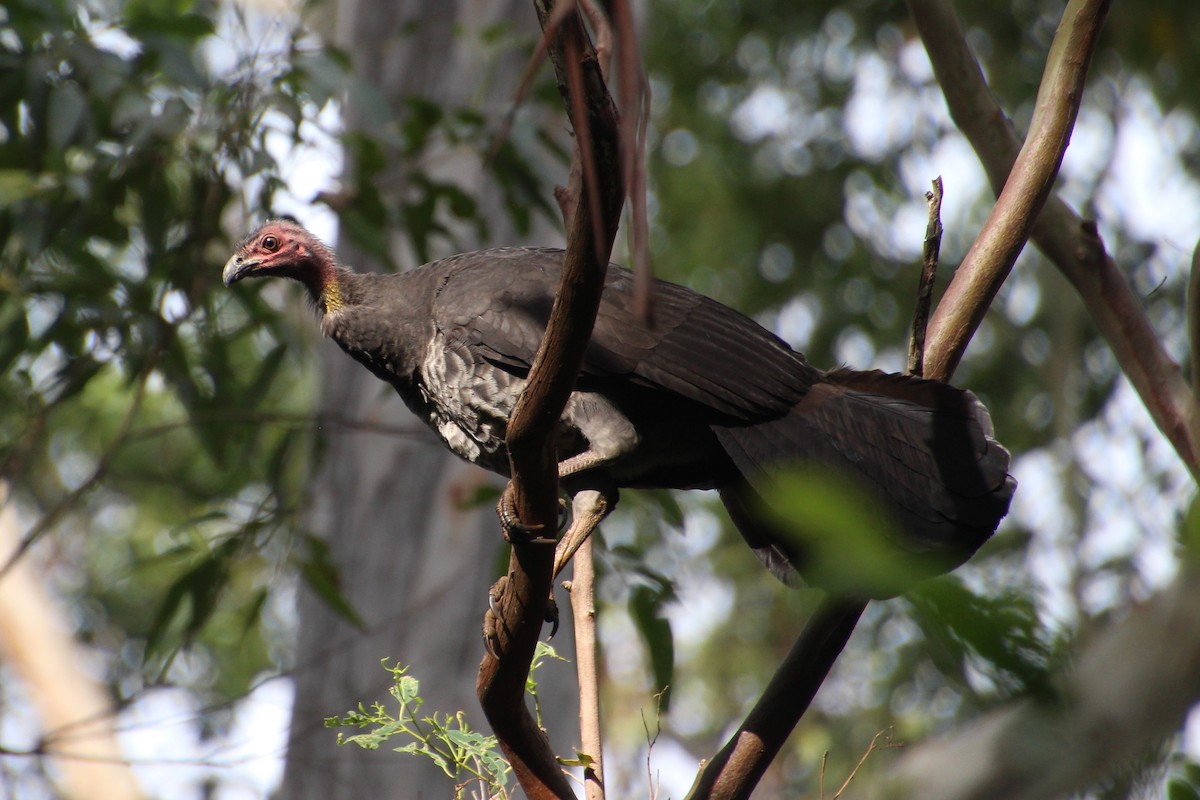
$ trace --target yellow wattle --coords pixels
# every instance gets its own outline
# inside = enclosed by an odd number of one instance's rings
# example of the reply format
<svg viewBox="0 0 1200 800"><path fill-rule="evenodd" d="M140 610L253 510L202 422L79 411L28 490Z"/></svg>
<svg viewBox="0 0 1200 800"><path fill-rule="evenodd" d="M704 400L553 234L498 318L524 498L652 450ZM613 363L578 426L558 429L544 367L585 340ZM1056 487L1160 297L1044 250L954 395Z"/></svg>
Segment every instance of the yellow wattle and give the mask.
<svg viewBox="0 0 1200 800"><path fill-rule="evenodd" d="M340 310L344 305L344 301L341 292L340 282L335 278L328 280L322 295L322 302L325 313L331 313Z"/></svg>

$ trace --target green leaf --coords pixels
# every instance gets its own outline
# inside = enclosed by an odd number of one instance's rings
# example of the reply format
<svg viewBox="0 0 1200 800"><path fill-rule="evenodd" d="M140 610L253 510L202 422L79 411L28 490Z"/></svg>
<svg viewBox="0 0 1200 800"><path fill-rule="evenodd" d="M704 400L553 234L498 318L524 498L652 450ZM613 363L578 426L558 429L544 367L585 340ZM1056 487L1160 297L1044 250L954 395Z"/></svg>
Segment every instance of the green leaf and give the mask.
<svg viewBox="0 0 1200 800"><path fill-rule="evenodd" d="M23 169L0 169L0 209L8 208L35 196L42 188L41 182L34 173Z"/></svg>
<svg viewBox="0 0 1200 800"><path fill-rule="evenodd" d="M235 542L229 541L216 548L206 557L174 581L166 593L147 635L146 650L148 655L161 653L171 629L182 617L182 629L178 636L183 644L188 644L208 621L217 607L217 602L228 581L237 546Z"/></svg>
<svg viewBox="0 0 1200 800"><path fill-rule="evenodd" d="M915 552L907 548L895 524L866 491L845 476L817 468L797 467L774 474L762 495L762 512L776 523L774 529L790 539L795 550L804 554L806 581L832 592L850 595L887 596L901 592L922 578L941 573L954 564L946 556Z"/></svg>
<svg viewBox="0 0 1200 800"><path fill-rule="evenodd" d="M1042 629L1032 599L1014 592L1006 592L994 597L984 597L971 592L955 576L944 576L918 585L907 597L914 610L913 617L929 640L940 645L942 652L962 661L970 654L981 659L1001 685L1011 691L1045 693L1049 691L1051 656L1050 647L1041 634ZM964 676L965 667L955 671Z"/></svg>
<svg viewBox="0 0 1200 800"><path fill-rule="evenodd" d="M665 710L669 707L670 697L669 688L673 682L674 652L673 634L669 622L661 612L666 602L674 597L674 590L669 584L663 583L655 586L639 585L633 590L629 603L631 617L648 650L655 689L664 690L661 707Z"/></svg>
<svg viewBox="0 0 1200 800"><path fill-rule="evenodd" d="M54 87L50 94L47 112L47 135L50 145L56 150L61 151L74 141L87 113L87 101L80 89L72 81Z"/></svg>
<svg viewBox="0 0 1200 800"><path fill-rule="evenodd" d="M281 342L271 349L261 360L254 381L245 392L245 399L250 402L256 402L269 395L269 390L278 376L285 359L289 351L289 343Z"/></svg>
<svg viewBox="0 0 1200 800"><path fill-rule="evenodd" d="M302 576L307 584L330 609L359 629L365 631L365 623L341 590L340 573L331 559L328 543L312 535L305 535L304 540L307 551L298 564Z"/></svg>
<svg viewBox="0 0 1200 800"><path fill-rule="evenodd" d="M402 674L396 676L394 685L391 692L406 710L411 706L419 707L423 702L419 695L420 680L408 675Z"/></svg>
<svg viewBox="0 0 1200 800"><path fill-rule="evenodd" d="M1167 800L1200 800L1200 791L1190 783L1178 777L1173 777L1168 780L1166 787L1166 796Z"/></svg>
<svg viewBox="0 0 1200 800"><path fill-rule="evenodd" d="M576 757L572 759L562 758L557 758L558 763L563 766L572 767L588 768L594 766L595 760L592 756L575 748Z"/></svg>
<svg viewBox="0 0 1200 800"><path fill-rule="evenodd" d="M212 34L215 30L213 22L208 17L194 13L179 13L155 6L161 5L149 2L130 3L125 25L127 32L137 37L153 37L158 36L188 40L198 40Z"/></svg>

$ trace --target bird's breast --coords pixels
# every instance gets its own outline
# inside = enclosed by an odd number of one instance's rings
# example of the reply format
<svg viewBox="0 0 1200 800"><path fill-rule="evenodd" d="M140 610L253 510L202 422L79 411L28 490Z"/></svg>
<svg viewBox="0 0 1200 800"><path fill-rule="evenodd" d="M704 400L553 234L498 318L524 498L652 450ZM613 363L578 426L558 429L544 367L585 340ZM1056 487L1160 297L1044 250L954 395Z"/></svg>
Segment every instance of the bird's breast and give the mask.
<svg viewBox="0 0 1200 800"><path fill-rule="evenodd" d="M507 423L523 385L523 380L475 356L465 345L453 341L438 331L419 370L419 387L428 416L427 421L448 447L462 458L501 474L508 474L508 460L504 442Z"/></svg>

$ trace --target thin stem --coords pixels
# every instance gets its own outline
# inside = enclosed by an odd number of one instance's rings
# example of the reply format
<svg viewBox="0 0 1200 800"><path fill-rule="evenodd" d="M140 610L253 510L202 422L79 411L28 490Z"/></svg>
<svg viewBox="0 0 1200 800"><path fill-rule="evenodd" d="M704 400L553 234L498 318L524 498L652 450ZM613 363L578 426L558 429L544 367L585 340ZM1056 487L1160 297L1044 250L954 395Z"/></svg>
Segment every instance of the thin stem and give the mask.
<svg viewBox="0 0 1200 800"><path fill-rule="evenodd" d="M927 330L931 306L933 286L935 282L943 230L940 216L943 194L943 183L940 176L932 180L932 190L926 193L928 209L928 221L923 246L922 268L919 282L917 300L913 321L913 329L909 352L908 369L909 374L920 376L924 375L924 354Z"/></svg>
<svg viewBox="0 0 1200 800"><path fill-rule="evenodd" d="M590 759L590 764L584 769L585 795L588 800L604 800L603 748L596 639L596 614L594 600L594 583L593 540L589 537L576 551L573 561L573 571L569 592L573 615L576 650L576 664L580 696L580 715L581 749Z"/></svg>

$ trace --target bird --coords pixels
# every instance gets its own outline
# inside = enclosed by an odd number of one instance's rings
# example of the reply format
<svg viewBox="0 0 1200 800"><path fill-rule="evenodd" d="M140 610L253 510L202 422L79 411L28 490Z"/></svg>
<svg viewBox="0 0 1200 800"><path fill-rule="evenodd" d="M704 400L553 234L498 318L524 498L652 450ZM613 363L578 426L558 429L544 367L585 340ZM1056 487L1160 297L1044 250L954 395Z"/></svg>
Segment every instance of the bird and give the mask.
<svg viewBox="0 0 1200 800"><path fill-rule="evenodd" d="M941 382L875 370L819 369L777 336L741 312L673 282L652 281L653 312L647 318L634 313L634 274L610 264L593 330L577 379L554 432L560 487L571 498L590 498L595 524L615 507L621 489L715 489L733 524L762 562L786 583L825 587L815 553L838 549L839 541L812 543L822 532L799 537L767 507L778 472L794 465L828 472L857 486L865 508L889 523L895 552L920 564L911 576L898 567L896 579L842 590L871 597L893 597L917 580L958 567L989 539L1008 510L1017 483L1009 473L1010 454L995 438L989 413L973 393ZM305 286L324 335L397 392L402 400L455 454L492 472L509 476L505 429L543 335L562 270L565 251L551 248L504 247L459 254L398 274L356 272L340 263L335 251L291 218L268 220L241 242L222 270L226 287L248 278L287 277Z"/></svg>

